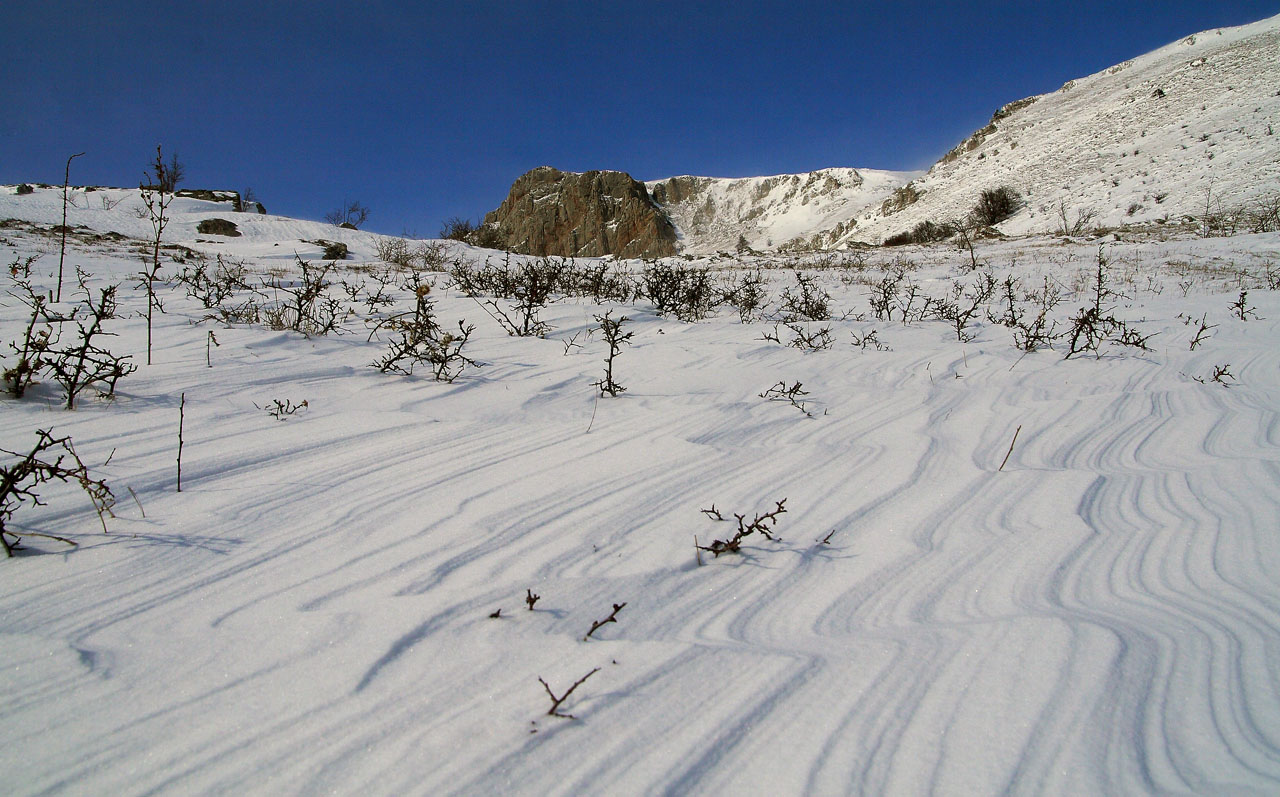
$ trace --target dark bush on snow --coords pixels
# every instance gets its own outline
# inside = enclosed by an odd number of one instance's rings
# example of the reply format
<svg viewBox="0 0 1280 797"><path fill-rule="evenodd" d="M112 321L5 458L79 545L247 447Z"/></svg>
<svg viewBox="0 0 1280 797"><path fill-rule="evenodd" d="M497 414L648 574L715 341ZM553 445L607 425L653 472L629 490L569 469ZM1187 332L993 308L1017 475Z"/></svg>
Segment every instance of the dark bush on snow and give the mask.
<svg viewBox="0 0 1280 797"><path fill-rule="evenodd" d="M221 218L211 218L200 221L197 226L197 231L202 234L209 234L230 237L238 237L241 235L235 223Z"/></svg>
<svg viewBox="0 0 1280 797"><path fill-rule="evenodd" d="M452 217L443 222L438 238L468 242L470 238L476 231L478 227L470 220L459 217Z"/></svg>
<svg viewBox="0 0 1280 797"><path fill-rule="evenodd" d="M1019 192L1010 186L1006 185L997 188L984 190L980 195L979 200L970 213L973 222L979 227L990 227L1010 218L1018 212L1025 204Z"/></svg>
<svg viewBox="0 0 1280 797"><path fill-rule="evenodd" d="M896 234L885 239L883 243L884 246L896 246L910 244L918 244L929 243L944 240L955 233L955 228L948 224L937 224L929 220L924 220L915 226L912 230Z"/></svg>

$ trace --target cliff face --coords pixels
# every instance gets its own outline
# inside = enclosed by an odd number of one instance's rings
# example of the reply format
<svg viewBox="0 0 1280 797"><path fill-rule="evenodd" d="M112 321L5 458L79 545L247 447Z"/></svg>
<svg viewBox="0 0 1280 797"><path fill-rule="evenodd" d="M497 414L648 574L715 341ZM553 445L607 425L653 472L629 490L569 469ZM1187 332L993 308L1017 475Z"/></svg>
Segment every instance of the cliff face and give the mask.
<svg viewBox="0 0 1280 797"><path fill-rule="evenodd" d="M677 233L668 217L654 202L644 185L623 172L605 171L570 173L544 166L535 169L516 179L507 198L498 209L486 215L485 220L509 250L524 254L586 257L612 255L628 258L669 256L676 253Z"/></svg>

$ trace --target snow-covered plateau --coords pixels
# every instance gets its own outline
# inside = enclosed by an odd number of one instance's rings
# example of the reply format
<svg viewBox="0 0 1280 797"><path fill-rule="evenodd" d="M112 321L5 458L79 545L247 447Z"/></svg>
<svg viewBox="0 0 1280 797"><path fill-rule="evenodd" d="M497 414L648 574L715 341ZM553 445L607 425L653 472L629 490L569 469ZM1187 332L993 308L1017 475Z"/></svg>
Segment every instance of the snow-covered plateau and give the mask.
<svg viewBox="0 0 1280 797"><path fill-rule="evenodd" d="M990 794L1277 793L1280 780L1280 232L1204 239L1183 228L1088 239L1038 237L816 255L558 263L598 291L560 289L538 313L545 337L508 335L499 320L520 317L513 298L463 291L458 280L538 262L454 244L426 245L422 274L377 261L390 238L281 217L228 212L227 204L176 198L164 236L149 366L143 273L151 227L136 190L72 191L62 299L46 315L85 319L84 299L118 283L118 307L99 345L136 366L106 399L90 384L69 412L59 380L42 370L21 399L0 397L0 460L9 474L43 429L64 437L116 497L105 529L76 481L40 485L41 506L6 504L5 532L21 547L0 563L0 765L6 794L641 794ZM10 370L38 298L57 291L62 190L0 188L0 342ZM397 327L385 322L421 297L447 330L474 324L453 382L377 370ZM322 269L320 240L350 247L325 276L338 333L307 335L286 328L303 261ZM661 271L715 286L715 305L696 323L657 313L644 282ZM611 374L626 392L601 396L607 348L597 315L626 319ZM38 319L52 358L78 341L76 322ZM241 276L227 297L191 289L221 267ZM199 233L197 223L215 217L235 222L239 238ZM1099 339L1070 337L1096 303ZM768 298L753 312L744 289L757 274Z"/></svg>

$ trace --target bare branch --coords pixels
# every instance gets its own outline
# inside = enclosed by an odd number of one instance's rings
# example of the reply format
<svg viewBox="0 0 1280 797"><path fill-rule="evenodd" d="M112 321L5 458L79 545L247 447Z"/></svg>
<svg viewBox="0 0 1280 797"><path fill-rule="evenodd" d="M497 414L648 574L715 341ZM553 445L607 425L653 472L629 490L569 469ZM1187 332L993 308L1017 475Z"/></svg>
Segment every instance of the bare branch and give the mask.
<svg viewBox="0 0 1280 797"><path fill-rule="evenodd" d="M609 616L602 620L594 621L588 633L582 640L587 641L599 628L609 623L617 623L616 616L620 610L627 605L625 602L620 604L613 604L612 611Z"/></svg>
<svg viewBox="0 0 1280 797"><path fill-rule="evenodd" d="M560 705L583 683L601 669L597 667L573 683L562 695L558 697L554 694L546 681L540 677L538 679L552 702L551 708L548 710L547 715L568 719L577 719L572 715L558 712Z"/></svg>

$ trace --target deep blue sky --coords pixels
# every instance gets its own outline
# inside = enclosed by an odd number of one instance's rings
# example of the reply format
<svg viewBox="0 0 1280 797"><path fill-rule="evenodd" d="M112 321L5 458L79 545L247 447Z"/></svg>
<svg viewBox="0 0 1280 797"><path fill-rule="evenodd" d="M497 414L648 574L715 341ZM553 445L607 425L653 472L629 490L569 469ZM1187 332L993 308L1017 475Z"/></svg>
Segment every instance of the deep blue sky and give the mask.
<svg viewBox="0 0 1280 797"><path fill-rule="evenodd" d="M73 165L72 182L135 186L156 143L177 151L187 167L186 187L252 188L272 212L317 219L349 197L372 209L366 229L433 236L447 216L478 217L498 205L516 176L541 163L568 170L620 169L642 180L682 174L749 176L844 166L896 169L925 168L1009 101L1045 91L1200 30L1242 24L1280 13L1277 0L1176 0L1172 2L724 2L297 2L75 2L6 0L0 10L0 182L41 181L60 184L67 155L86 151Z"/></svg>

